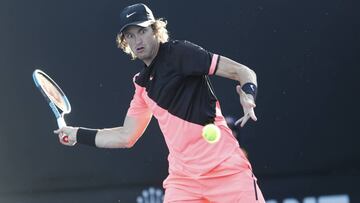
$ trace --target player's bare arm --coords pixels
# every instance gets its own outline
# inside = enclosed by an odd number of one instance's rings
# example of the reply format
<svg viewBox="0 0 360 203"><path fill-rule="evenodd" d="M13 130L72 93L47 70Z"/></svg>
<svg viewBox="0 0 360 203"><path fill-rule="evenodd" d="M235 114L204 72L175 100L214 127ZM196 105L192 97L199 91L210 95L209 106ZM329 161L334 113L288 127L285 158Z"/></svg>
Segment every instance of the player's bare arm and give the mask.
<svg viewBox="0 0 360 203"><path fill-rule="evenodd" d="M257 85L257 80L255 72L246 66L241 64L226 57L222 56L220 56L220 57L216 73L216 75L234 80L235 80L239 81L241 85L245 84L250 82L256 85Z"/></svg>
<svg viewBox="0 0 360 203"><path fill-rule="evenodd" d="M144 113L144 115L136 117L132 117L128 116L125 117L123 126L117 127L98 130L93 130L95 138L95 146L101 148L131 148L141 136L147 127L151 119L152 115L151 113ZM71 127L67 126L69 127L64 127L58 130L54 131L54 133L58 134L60 142L65 145L72 146L77 142L79 142L79 127ZM65 142L61 139L64 135L68 135L69 142ZM89 130L86 130L87 133L90 132Z"/></svg>
<svg viewBox="0 0 360 203"><path fill-rule="evenodd" d="M216 75L238 81L241 84L236 87L236 90L240 97L240 102L243 108L244 112L244 116L234 123L237 125L241 122L241 127L243 127L250 117L254 121L258 120L255 114L254 109L256 107L255 103L255 99L257 86L257 78L255 72L246 66L236 62L226 57L221 56L219 60L218 66L217 68Z"/></svg>

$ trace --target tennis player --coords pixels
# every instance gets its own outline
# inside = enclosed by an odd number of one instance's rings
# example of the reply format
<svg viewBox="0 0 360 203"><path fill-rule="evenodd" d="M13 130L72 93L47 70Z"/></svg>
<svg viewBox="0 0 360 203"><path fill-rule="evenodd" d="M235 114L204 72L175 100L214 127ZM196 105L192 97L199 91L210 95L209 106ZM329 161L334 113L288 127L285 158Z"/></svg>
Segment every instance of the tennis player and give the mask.
<svg viewBox="0 0 360 203"><path fill-rule="evenodd" d="M257 121L254 111L257 86L256 73L247 67L223 56L210 52L188 41L169 40L165 21L161 19L155 19L151 10L145 4L136 4L124 8L120 15L121 28L117 38L118 46L134 59L139 59L145 63L141 71L134 76L133 81L135 92L126 115L123 126L107 129L91 129L79 127L65 127L55 131L59 136L61 144L72 146L76 143L102 148L129 148L133 146L144 132L153 116L157 119L169 150L169 175L163 183L165 191L164 202L169 203L175 202L198 203L212 202L223 203L253 203L258 202L265 203L263 196L258 186L250 164L228 126L222 114L219 102L215 95L209 79L210 74L236 80L240 83L236 88L245 115L236 122L242 126L250 119ZM215 144L208 143L202 136L203 125L214 123L221 130L221 139ZM61 139L64 134L69 135L69 142L65 142Z"/></svg>

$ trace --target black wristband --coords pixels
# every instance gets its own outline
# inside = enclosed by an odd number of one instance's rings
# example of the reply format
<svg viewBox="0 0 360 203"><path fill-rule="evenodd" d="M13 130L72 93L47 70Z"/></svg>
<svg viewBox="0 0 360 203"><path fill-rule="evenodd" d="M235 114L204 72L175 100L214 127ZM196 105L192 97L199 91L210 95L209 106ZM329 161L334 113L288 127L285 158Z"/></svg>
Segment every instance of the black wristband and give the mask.
<svg viewBox="0 0 360 203"><path fill-rule="evenodd" d="M255 84L248 82L250 83L245 83L244 86L243 84L241 89L247 94L249 94L253 96L254 100L256 99L257 93L257 86Z"/></svg>
<svg viewBox="0 0 360 203"><path fill-rule="evenodd" d="M96 147L95 140L96 135L98 131L99 130L84 128L79 128L77 132L77 143L78 143L90 146Z"/></svg>

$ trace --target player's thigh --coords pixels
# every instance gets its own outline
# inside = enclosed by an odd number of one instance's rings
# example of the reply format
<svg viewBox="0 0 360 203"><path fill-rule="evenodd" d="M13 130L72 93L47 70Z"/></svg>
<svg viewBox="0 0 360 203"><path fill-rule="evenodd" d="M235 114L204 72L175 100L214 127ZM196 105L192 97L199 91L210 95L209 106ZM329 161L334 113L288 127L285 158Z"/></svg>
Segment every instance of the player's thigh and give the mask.
<svg viewBox="0 0 360 203"><path fill-rule="evenodd" d="M206 203L210 203L198 195L185 190L174 187L168 187L170 188L166 188L165 193L164 199L164 203Z"/></svg>
<svg viewBox="0 0 360 203"><path fill-rule="evenodd" d="M164 200L164 203L211 203L205 200L178 200L180 201L175 201L165 202Z"/></svg>
<svg viewBox="0 0 360 203"><path fill-rule="evenodd" d="M223 177L209 179L205 180L208 187L206 191L206 196L211 202L222 203L234 202L235 203L265 203L263 196L260 189L257 184L256 178L255 178L250 170L240 173Z"/></svg>
<svg viewBox="0 0 360 203"><path fill-rule="evenodd" d="M253 191L251 191L243 192L241 196L233 202L240 203L265 203L265 200L263 196L261 191L257 185L256 184L256 188L255 195Z"/></svg>

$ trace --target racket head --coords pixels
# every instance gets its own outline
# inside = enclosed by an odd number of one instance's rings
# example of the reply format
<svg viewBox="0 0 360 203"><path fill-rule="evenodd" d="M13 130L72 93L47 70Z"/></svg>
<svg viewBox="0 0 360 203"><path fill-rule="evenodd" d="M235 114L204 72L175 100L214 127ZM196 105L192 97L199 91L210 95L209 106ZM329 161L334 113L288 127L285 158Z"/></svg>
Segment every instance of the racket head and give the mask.
<svg viewBox="0 0 360 203"><path fill-rule="evenodd" d="M33 78L34 82L37 87L41 92L47 101L48 101L50 106L53 104L62 111L61 116L63 116L63 115L71 112L71 107L70 103L68 99L62 90L56 82L49 76L44 72L39 69L36 69L33 73ZM52 107L53 110L55 114L57 114L55 109Z"/></svg>

